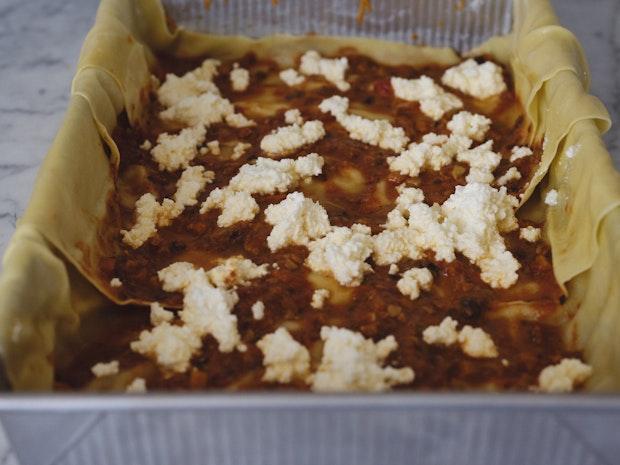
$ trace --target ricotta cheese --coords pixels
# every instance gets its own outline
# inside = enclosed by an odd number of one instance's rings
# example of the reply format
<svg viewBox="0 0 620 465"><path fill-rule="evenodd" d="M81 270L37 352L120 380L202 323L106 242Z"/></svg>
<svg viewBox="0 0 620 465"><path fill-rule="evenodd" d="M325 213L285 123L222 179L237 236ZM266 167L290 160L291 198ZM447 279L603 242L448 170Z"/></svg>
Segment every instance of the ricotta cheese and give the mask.
<svg viewBox="0 0 620 465"><path fill-rule="evenodd" d="M520 238L529 242L535 242L539 240L541 236L541 229L531 226L526 226L528 227L521 228L519 235Z"/></svg>
<svg viewBox="0 0 620 465"><path fill-rule="evenodd" d="M206 171L203 166L192 166L185 169L176 184L177 189L174 195L174 199L175 203L181 211L186 207L195 205L198 203L197 196L204 188L208 184L212 182L215 176L214 171Z"/></svg>
<svg viewBox="0 0 620 465"><path fill-rule="evenodd" d="M143 393L147 391L146 385L146 381L142 378L138 377L139 378L136 378L127 386L126 391L128 393Z"/></svg>
<svg viewBox="0 0 620 465"><path fill-rule="evenodd" d="M397 283L397 287L401 294L407 296L412 300L416 300L419 296L421 290L430 290L433 281L433 277L430 271L426 268L411 268L402 274L402 278Z"/></svg>
<svg viewBox="0 0 620 465"><path fill-rule="evenodd" d="M348 113L349 103L348 98L335 95L322 101L318 108L323 112L331 114L344 129L348 131L350 138L384 149L399 152L406 146L409 141L403 128L392 126L389 121L382 119L371 120L360 116Z"/></svg>
<svg viewBox="0 0 620 465"><path fill-rule="evenodd" d="M191 330L186 326L179 326L164 322L154 327L150 330L142 330L137 341L133 341L130 346L133 351L154 359L158 365L167 370L183 373L188 369L190 360L193 355L202 345L200 338Z"/></svg>
<svg viewBox="0 0 620 465"><path fill-rule="evenodd" d="M265 306L263 302L259 300L254 303L251 308L252 313L253 317L255 320L259 320L263 319L264 316Z"/></svg>
<svg viewBox="0 0 620 465"><path fill-rule="evenodd" d="M480 114L475 114L465 111L461 111L453 116L447 124L447 128L451 131L452 134L463 136L478 141L482 141L485 135L489 129L492 123L490 119Z"/></svg>
<svg viewBox="0 0 620 465"><path fill-rule="evenodd" d="M423 169L432 169L436 171L449 164L457 153L467 150L472 145L472 140L462 135L453 135L447 136L430 133L423 136L422 142L410 144L407 149L403 151L396 157L388 157L387 160L390 170L407 176L417 177Z"/></svg>
<svg viewBox="0 0 620 465"><path fill-rule="evenodd" d="M330 296L330 291L327 289L317 289L313 292L311 303L311 307L317 309L323 309L325 302Z"/></svg>
<svg viewBox="0 0 620 465"><path fill-rule="evenodd" d="M232 160L237 160L243 156L247 150L251 148L251 144L247 143L239 142L234 146L233 151L231 157Z"/></svg>
<svg viewBox="0 0 620 465"><path fill-rule="evenodd" d="M588 365L575 358L563 358L559 364L549 366L543 369L539 376L539 387L542 391L559 393L572 391L576 384L585 382L592 375L592 368Z"/></svg>
<svg viewBox="0 0 620 465"><path fill-rule="evenodd" d="M449 346L455 344L458 340L459 333L456 328L457 328L458 322L449 317L445 317L439 325L433 325L426 328L423 332L423 339L427 344L436 345L434 344Z"/></svg>
<svg viewBox="0 0 620 465"><path fill-rule="evenodd" d="M218 60L206 59L200 67L187 73L181 77L171 74L167 74L164 82L157 90L157 96L160 103L166 107L171 107L188 97L194 97L207 92L219 94L219 90L212 80L217 74L217 68L220 63Z"/></svg>
<svg viewBox="0 0 620 465"><path fill-rule="evenodd" d="M498 356L498 351L490 335L480 328L474 328L466 324L461 330L458 336L458 340L464 353L474 358L494 358Z"/></svg>
<svg viewBox="0 0 620 465"><path fill-rule="evenodd" d="M151 142L148 140L144 140L144 142L138 147L141 149L146 151L150 151L153 146Z"/></svg>
<svg viewBox="0 0 620 465"><path fill-rule="evenodd" d="M262 379L267 382L288 383L295 379L303 380L305 381L309 374L310 364L310 356L308 350L302 345L296 341L284 327L280 327L274 332L263 336L256 344L263 354L263 364L266 368Z"/></svg>
<svg viewBox="0 0 620 465"><path fill-rule="evenodd" d="M300 148L305 145L311 144L316 142L325 136L325 130L323 124L320 120L307 121L301 125L295 123L291 125L278 128L262 138L260 145L262 150L272 157L280 157L290 153Z"/></svg>
<svg viewBox="0 0 620 465"><path fill-rule="evenodd" d="M550 206L554 206L558 205L558 191L554 189L550 189L546 194L544 199L544 203Z"/></svg>
<svg viewBox="0 0 620 465"><path fill-rule="evenodd" d="M149 193L144 193L136 202L136 211L135 215L136 219L134 226L129 230L120 230L124 242L135 249L142 245L157 232L157 224L167 219L162 207L153 195Z"/></svg>
<svg viewBox="0 0 620 465"><path fill-rule="evenodd" d="M250 75L248 70L240 67L238 63L234 63L233 68L230 73L230 78L232 89L237 92L241 92L246 91L248 87L250 82Z"/></svg>
<svg viewBox="0 0 620 465"><path fill-rule="evenodd" d="M221 151L220 150L220 146L219 141L215 140L214 140L207 143L206 146L210 152L214 155L220 155Z"/></svg>
<svg viewBox="0 0 620 465"><path fill-rule="evenodd" d="M305 81L305 77L302 75L300 75L295 69L290 68L280 71L279 76L282 81L290 87L298 85Z"/></svg>
<svg viewBox="0 0 620 465"><path fill-rule="evenodd" d="M351 228L345 227L333 227L327 235L320 239L311 242L307 245L310 252L306 260L306 265L313 271L331 274L342 286L357 286L361 284L364 273L371 271L371 267L364 261L371 255L373 244L370 227L355 223Z"/></svg>
<svg viewBox="0 0 620 465"><path fill-rule="evenodd" d="M305 197L302 192L295 192L287 195L286 199L277 204L268 206L265 212L265 221L274 227L267 238L267 244L272 252L289 245L307 245L310 241L324 236L329 232L331 227L326 210L317 202Z"/></svg>
<svg viewBox="0 0 620 465"><path fill-rule="evenodd" d="M198 155L198 147L204 142L206 134L206 130L204 126L198 125L181 130L178 134L169 134L164 132L158 136L157 143L151 151L151 154L155 162L157 162L160 170L165 170L172 172L182 168L188 167L190 162Z"/></svg>
<svg viewBox="0 0 620 465"><path fill-rule="evenodd" d="M170 311L166 310L157 302L150 303L150 321L153 326L159 325L165 322L171 322L174 318L174 313Z"/></svg>
<svg viewBox="0 0 620 465"><path fill-rule="evenodd" d="M385 360L390 353L397 349L398 345L394 337L389 336L375 343L370 339L365 339L361 333L342 328L324 326L321 330L321 338L324 342L322 358L318 369L310 378L313 391L384 391L397 384L410 383L414 378L414 371L410 368L395 368L391 366L384 367Z"/></svg>
<svg viewBox="0 0 620 465"><path fill-rule="evenodd" d="M303 118L302 118L300 110L296 109L290 109L286 111L284 115L284 119L286 123L291 125L296 124L300 126L302 126L304 122Z"/></svg>
<svg viewBox="0 0 620 465"><path fill-rule="evenodd" d="M210 269L206 274L209 280L214 286L222 288L229 289L239 286L248 286L252 280L264 277L268 272L268 264L258 265L251 260L239 255L226 258L222 263Z"/></svg>
<svg viewBox="0 0 620 465"><path fill-rule="evenodd" d="M348 67L348 61L346 57L332 59L322 58L320 54L313 50L311 50L302 55L299 70L301 73L308 76L313 75L321 75L328 81L332 83L341 91L346 91L350 89L350 85L345 79L345 74Z"/></svg>
<svg viewBox="0 0 620 465"><path fill-rule="evenodd" d="M442 83L479 99L483 99L500 94L505 91L507 87L504 81L501 67L490 61L479 64L473 59L469 59L456 66L452 67L445 71L442 77Z"/></svg>
<svg viewBox="0 0 620 465"><path fill-rule="evenodd" d="M397 274L399 272L399 268L396 264L392 263L389 268L388 273L388 274L393 275Z"/></svg>
<svg viewBox="0 0 620 465"><path fill-rule="evenodd" d="M490 184L494 179L493 172L497 167L501 160L501 156L491 150L494 142L490 140L472 149L466 150L458 153L456 157L458 161L468 163L470 167L466 180L469 183L483 183Z"/></svg>
<svg viewBox="0 0 620 465"><path fill-rule="evenodd" d="M234 128L240 128L251 127L256 125L255 121L249 119L241 113L233 113L225 116L225 120L228 125Z"/></svg>
<svg viewBox="0 0 620 465"><path fill-rule="evenodd" d="M115 277L110 280L110 286L114 288L117 288L122 287L123 283L122 282L119 278Z"/></svg>
<svg viewBox="0 0 620 465"><path fill-rule="evenodd" d="M521 174L516 167L513 166L508 169L505 174L499 177L496 182L498 186L503 186L509 183L510 181L517 180L521 179L522 175Z"/></svg>
<svg viewBox="0 0 620 465"><path fill-rule="evenodd" d="M514 162L519 159L529 156L533 154L532 150L528 147L524 146L514 146L511 150L510 162Z"/></svg>
<svg viewBox="0 0 620 465"><path fill-rule="evenodd" d="M96 364L92 366L91 371L97 378L101 377L114 375L119 372L119 362L116 360L105 363L101 362Z"/></svg>
<svg viewBox="0 0 620 465"><path fill-rule="evenodd" d="M397 77L391 77L391 84L396 97L408 101L412 101L419 102L421 111L432 119L436 121L442 118L445 113L462 107L464 103L456 96L446 91L438 85L429 76L422 76L417 79L408 79Z"/></svg>
<svg viewBox="0 0 620 465"><path fill-rule="evenodd" d="M207 198L203 203L199 212L202 214L214 208L219 208L221 212L217 219L217 225L220 227L228 227L239 222L252 220L259 211L259 207L256 201L249 193L241 191L237 191L227 188L217 188L212 190Z"/></svg>

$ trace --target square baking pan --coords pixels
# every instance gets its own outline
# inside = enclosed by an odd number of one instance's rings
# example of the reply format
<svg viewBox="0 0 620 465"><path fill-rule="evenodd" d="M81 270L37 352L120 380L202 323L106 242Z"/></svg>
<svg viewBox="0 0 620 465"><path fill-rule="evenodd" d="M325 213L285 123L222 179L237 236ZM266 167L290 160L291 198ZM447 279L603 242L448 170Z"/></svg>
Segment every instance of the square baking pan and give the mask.
<svg viewBox="0 0 620 465"><path fill-rule="evenodd" d="M611 393L620 389L620 279L617 243L620 238L620 187L617 174L599 135L608 128L608 117L600 102L586 94L589 80L581 49L571 33L560 27L546 0L406 1L283 1L237 0L211 2L164 0L167 14L182 28L215 34L259 37L277 33L358 36L432 46L479 53L515 50L497 58L512 67L527 114L538 122L532 138L547 141L536 189L528 192L531 215L546 215L559 281L568 288L566 332L598 372L588 386L589 393L566 396L502 393L388 393L377 395L320 395L300 393L241 393L116 395L58 394L3 394L0 398L0 419L22 464L166 464L170 463L249 464L451 463L578 464L617 463L620 457L620 397ZM95 26L85 41L66 119L42 167L33 198L7 252L0 282L0 341L7 388L45 390L51 371L45 356L78 328L81 309L104 298L83 276L96 261L75 244L91 239L93 218L103 211L111 182L96 175L116 164L118 155L107 145L118 114L126 109L130 119L140 114L139 94L156 50L173 49L178 55L192 55L178 35L172 36L155 17L162 12L155 0L103 0ZM570 197L560 214L540 212L540 191L551 186ZM585 145L589 158L563 156L566 146ZM572 209L588 210L585 229L566 212ZM87 190L75 178L91 179ZM59 189L58 175L69 181ZM575 258L574 249L588 251ZM50 197L58 207L49 209ZM16 322L22 336L15 337ZM35 313L45 307L45 316Z"/></svg>

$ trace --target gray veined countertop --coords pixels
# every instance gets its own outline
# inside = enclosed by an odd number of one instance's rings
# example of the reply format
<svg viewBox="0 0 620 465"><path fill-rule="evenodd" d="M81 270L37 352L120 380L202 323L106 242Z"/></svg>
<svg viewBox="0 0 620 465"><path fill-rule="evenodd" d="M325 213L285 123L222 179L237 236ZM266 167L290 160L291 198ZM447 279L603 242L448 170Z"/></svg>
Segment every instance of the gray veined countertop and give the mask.
<svg viewBox="0 0 620 465"><path fill-rule="evenodd" d="M4 252L7 243L14 230L16 221L27 205L38 168L62 120L67 104L71 80L82 42L93 22L98 0L1 0L0 5L0 253ZM606 104L614 121L618 121L620 114L620 90L618 84L620 53L620 0L552 0L562 23L575 33L583 45L590 63L592 78L592 92ZM614 127L605 137L609 148L620 165L620 140Z"/></svg>

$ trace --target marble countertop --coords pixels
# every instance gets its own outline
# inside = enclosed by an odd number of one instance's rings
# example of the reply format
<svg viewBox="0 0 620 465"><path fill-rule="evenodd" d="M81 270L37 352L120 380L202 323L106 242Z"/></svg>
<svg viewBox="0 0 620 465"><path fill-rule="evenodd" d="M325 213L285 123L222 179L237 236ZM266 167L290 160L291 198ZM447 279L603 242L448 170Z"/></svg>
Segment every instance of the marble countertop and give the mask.
<svg viewBox="0 0 620 465"><path fill-rule="evenodd" d="M4 0L0 6L0 255L4 252L7 243L14 230L16 221L27 205L38 168L60 125L67 105L71 80L82 42L93 22L98 0ZM616 0L552 0L562 23L573 31L582 42L591 66L592 90L607 106L614 121L620 121L620 91L618 84L620 53L620 2ZM620 139L615 128L605 136L608 146L620 167Z"/></svg>

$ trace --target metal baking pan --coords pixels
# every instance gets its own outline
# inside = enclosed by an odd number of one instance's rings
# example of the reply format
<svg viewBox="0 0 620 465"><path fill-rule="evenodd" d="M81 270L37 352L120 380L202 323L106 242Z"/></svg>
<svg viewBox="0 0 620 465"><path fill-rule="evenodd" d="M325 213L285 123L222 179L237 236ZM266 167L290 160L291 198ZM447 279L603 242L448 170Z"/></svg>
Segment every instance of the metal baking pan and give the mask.
<svg viewBox="0 0 620 465"><path fill-rule="evenodd" d="M612 395L539 396L535 394L441 393L396 393L372 395L323 395L292 393L105 395L53 394L38 395L8 394L0 395L0 419L21 464L144 464L202 463L218 465L367 464L514 464L579 465L620 463L620 396ZM282 0L276 8L269 1L247 0L213 1L208 12L201 1L165 0L166 10L178 24L189 29L224 34L240 32L254 37L279 32L301 34L313 31L328 35L359 35L468 50L490 37L510 33L513 3L508 0L418 0L412 5L404 0L373 1L373 11L361 24L356 21L358 0L324 1Z"/></svg>

